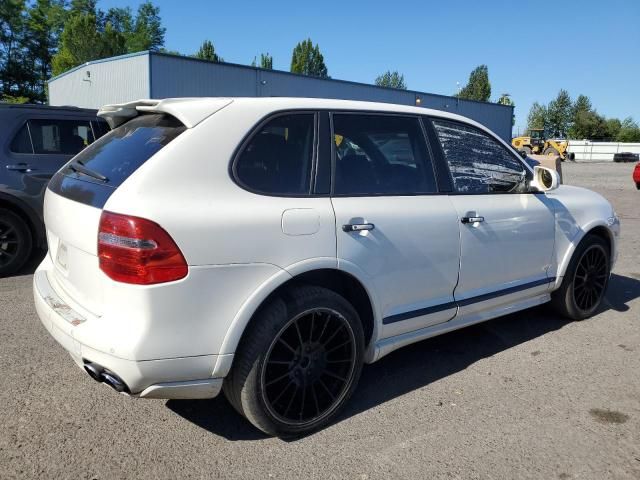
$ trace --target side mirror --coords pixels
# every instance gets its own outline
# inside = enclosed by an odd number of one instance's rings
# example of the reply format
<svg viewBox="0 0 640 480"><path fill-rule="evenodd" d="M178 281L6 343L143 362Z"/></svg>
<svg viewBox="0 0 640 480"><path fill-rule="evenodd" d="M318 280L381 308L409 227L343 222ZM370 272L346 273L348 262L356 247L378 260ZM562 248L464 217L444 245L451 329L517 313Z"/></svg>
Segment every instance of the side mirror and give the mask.
<svg viewBox="0 0 640 480"><path fill-rule="evenodd" d="M531 186L536 188L539 191L545 192L557 189L560 184L560 177L557 171L546 167L538 166L534 166L534 177L530 184Z"/></svg>

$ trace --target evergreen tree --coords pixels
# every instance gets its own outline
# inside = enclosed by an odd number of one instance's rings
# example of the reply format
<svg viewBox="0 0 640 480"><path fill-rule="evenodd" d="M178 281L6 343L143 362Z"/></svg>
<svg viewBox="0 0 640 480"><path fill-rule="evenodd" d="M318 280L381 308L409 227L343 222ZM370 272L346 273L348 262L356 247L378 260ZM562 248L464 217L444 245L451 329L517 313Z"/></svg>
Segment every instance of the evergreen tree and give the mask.
<svg viewBox="0 0 640 480"><path fill-rule="evenodd" d="M485 65L480 65L471 72L467 85L461 89L461 91L456 95L460 98L488 102L491 96L491 86L488 74L488 67Z"/></svg>
<svg viewBox="0 0 640 480"><path fill-rule="evenodd" d="M547 108L547 117L549 134L553 136L565 137L569 132L572 123L573 105L570 97L567 91L562 88L555 99L550 102Z"/></svg>
<svg viewBox="0 0 640 480"><path fill-rule="evenodd" d="M210 40L205 40L202 44L199 49L194 56L197 58L214 62L221 62L224 60L215 52L215 48L213 44Z"/></svg>
<svg viewBox="0 0 640 480"><path fill-rule="evenodd" d="M406 84L404 80L404 76L396 71L387 71L375 79L375 84L379 86L399 89L406 90L407 88Z"/></svg>
<svg viewBox="0 0 640 480"><path fill-rule="evenodd" d="M293 50L290 71L295 73L323 78L327 78L328 74L324 59L317 44L314 46L310 38L297 44Z"/></svg>

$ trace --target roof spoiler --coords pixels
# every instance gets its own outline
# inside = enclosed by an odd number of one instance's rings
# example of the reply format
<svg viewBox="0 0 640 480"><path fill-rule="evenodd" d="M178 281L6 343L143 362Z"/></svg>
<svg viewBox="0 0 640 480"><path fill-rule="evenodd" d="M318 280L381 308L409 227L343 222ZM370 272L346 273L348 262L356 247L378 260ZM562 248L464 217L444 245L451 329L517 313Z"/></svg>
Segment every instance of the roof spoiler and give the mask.
<svg viewBox="0 0 640 480"><path fill-rule="evenodd" d="M119 104L112 104L101 107L97 115L107 121L111 128L115 128L142 113L166 113L176 118L188 128L192 128L205 119L230 104L234 100L226 98L176 98L159 100L153 99L145 99Z"/></svg>

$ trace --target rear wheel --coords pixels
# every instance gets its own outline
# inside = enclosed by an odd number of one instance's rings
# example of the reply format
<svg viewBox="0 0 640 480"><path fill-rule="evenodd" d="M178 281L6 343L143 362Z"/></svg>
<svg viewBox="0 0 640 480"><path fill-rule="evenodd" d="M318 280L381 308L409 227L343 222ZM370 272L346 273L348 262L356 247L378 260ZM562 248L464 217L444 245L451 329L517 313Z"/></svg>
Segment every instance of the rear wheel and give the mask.
<svg viewBox="0 0 640 480"><path fill-rule="evenodd" d="M588 235L578 246L569 264L560 288L552 293L552 303L556 310L562 315L575 320L581 320L592 316L601 304L607 287L610 274L610 254L609 247L606 241L596 235Z"/></svg>
<svg viewBox="0 0 640 480"><path fill-rule="evenodd" d="M13 212L9 210L0 208L0 277L8 276L17 272L24 264L32 253L32 237L29 228L21 218Z"/></svg>
<svg viewBox="0 0 640 480"><path fill-rule="evenodd" d="M532 154L532 150L530 146L523 146L521 150L525 152L527 156L531 155Z"/></svg>
<svg viewBox="0 0 640 480"><path fill-rule="evenodd" d="M364 337L358 314L344 298L330 290L312 286L303 286L289 289L280 297L273 300L257 314L241 343L236 354L232 371L225 381L224 390L227 397L236 409L258 428L271 435L286 436L306 434L327 424L339 411L354 391L362 369L364 345Z"/></svg>

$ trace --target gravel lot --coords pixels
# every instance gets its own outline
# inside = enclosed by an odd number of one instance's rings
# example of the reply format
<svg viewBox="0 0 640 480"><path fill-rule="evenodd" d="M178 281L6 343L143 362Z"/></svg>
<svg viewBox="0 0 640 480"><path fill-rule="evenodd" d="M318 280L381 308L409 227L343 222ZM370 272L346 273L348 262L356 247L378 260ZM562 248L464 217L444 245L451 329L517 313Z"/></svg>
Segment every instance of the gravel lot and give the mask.
<svg viewBox="0 0 640 480"><path fill-rule="evenodd" d="M573 164L564 164L565 182L593 188L611 200L622 220L621 252L602 311L590 320L572 324L539 307L407 347L366 368L357 393L337 423L312 436L289 442L262 436L232 410L224 398L202 401L137 400L121 396L88 378L44 330L33 308L31 286L33 265L21 276L0 280L0 478L71 478L75 479L156 478L451 478L640 479L640 230L639 193L630 180L632 164Z"/></svg>

